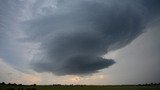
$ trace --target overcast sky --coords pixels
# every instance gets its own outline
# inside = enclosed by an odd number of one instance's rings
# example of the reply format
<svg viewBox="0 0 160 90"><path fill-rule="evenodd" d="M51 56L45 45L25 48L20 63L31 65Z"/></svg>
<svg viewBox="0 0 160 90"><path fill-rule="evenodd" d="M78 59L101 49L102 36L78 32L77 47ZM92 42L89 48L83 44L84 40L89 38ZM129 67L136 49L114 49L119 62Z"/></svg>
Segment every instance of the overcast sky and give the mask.
<svg viewBox="0 0 160 90"><path fill-rule="evenodd" d="M160 42L160 10L160 0L86 0L0 0L0 72L0 82L30 84L36 83L37 84L51 84L55 83L66 84L127 84L152 83L159 83L160 81Z"/></svg>

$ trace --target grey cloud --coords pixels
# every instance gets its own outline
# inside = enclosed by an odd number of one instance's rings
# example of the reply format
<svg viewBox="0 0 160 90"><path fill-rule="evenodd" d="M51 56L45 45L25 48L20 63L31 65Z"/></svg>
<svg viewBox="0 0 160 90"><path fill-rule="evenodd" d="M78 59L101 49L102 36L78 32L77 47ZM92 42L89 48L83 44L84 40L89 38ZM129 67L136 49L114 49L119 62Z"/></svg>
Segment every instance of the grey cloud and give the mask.
<svg viewBox="0 0 160 90"><path fill-rule="evenodd" d="M21 43L17 41L18 36L19 28L17 27L19 22L22 20L20 19L24 8L25 8L27 1L15 0L0 0L0 59L4 60L7 64L11 65L12 67L22 71L24 71L26 70L25 66L27 66L26 63L24 65L25 59L23 58L24 54L23 52L24 48Z"/></svg>
<svg viewBox="0 0 160 90"><path fill-rule="evenodd" d="M109 59L104 59L100 57L88 56L74 56L76 57L72 57L61 62L61 65L63 62L63 66L57 66L56 64L56 68L54 65L48 65L48 63L44 63L38 62L39 63L35 64L35 67L39 67L40 68L35 68L36 71L40 72L44 70L44 71L48 70L46 71L52 72L54 71L57 75L61 75L72 74L76 75L83 74L88 74L97 72L97 70L101 69L106 68L111 65L115 63L113 60ZM45 68L43 67L41 66L45 66Z"/></svg>
<svg viewBox="0 0 160 90"><path fill-rule="evenodd" d="M33 58L32 67L35 71L40 72L51 72L57 75L70 75L75 74L79 75L84 74L89 74L97 72L101 69L107 68L115 63L115 61L111 59L105 59L101 57L110 51L119 49L127 45L142 33L148 20L148 16L152 16L147 14L152 11L148 11L146 9L147 5L137 1L132 1L124 0L124 2L120 2L117 0L104 0L100 1L96 0L79 0L81 1L70 0L68 1L62 0L58 6L57 4L57 10L51 15L47 15L28 21L23 23L25 31L28 36L26 40L40 43L40 52Z"/></svg>

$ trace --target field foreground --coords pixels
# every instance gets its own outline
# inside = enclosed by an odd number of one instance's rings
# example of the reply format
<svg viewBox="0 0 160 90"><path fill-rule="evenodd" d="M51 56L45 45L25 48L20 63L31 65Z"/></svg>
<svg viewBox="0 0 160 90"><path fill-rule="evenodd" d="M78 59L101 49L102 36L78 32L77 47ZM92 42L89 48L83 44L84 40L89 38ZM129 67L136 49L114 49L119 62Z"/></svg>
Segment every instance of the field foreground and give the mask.
<svg viewBox="0 0 160 90"><path fill-rule="evenodd" d="M4 85L0 85L0 90L160 90L160 85L152 86L143 86L129 85L131 86L127 85L122 85L124 86L120 85L111 85L103 86L99 86L91 85L93 86L85 85L84 86L78 85L73 86L71 85L63 85L59 86L45 85L30 86L28 85L22 86L18 86Z"/></svg>

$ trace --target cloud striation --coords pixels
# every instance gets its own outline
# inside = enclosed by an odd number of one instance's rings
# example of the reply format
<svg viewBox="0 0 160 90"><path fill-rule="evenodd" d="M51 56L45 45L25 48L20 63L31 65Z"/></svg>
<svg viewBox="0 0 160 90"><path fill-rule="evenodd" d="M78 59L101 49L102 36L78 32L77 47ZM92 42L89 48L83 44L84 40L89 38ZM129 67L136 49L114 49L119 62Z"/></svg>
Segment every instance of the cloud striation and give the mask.
<svg viewBox="0 0 160 90"><path fill-rule="evenodd" d="M23 27L26 34L28 36L25 40L31 42L35 42L40 44L39 50L40 52L35 55L31 63L31 67L38 72L51 72L57 75L79 75L90 74L95 73L102 69L107 68L115 63L115 61L111 59L102 58L103 55L113 50L116 50L123 47L127 45L145 31L144 29L148 21L150 21L149 17L153 17L149 13L154 11L151 5L148 5L149 9L145 7L147 7L147 3L149 3L152 1L145 2L145 4L143 0L138 1L130 0L124 0L120 2L117 0L62 0L56 3L54 11L52 7L42 8L43 15L41 15L25 22L23 22Z"/></svg>

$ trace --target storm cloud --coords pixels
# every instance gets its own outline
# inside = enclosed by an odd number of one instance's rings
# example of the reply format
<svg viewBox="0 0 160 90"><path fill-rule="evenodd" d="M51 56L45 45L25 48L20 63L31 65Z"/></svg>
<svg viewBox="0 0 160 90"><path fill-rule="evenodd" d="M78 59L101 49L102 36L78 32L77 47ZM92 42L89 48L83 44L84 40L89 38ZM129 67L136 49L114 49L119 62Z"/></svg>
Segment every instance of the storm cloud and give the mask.
<svg viewBox="0 0 160 90"><path fill-rule="evenodd" d="M130 0L123 0L123 2L118 0L99 0L101 1L95 0L62 0L56 3L54 10L52 7L41 8L37 6L34 7L39 8L44 15L35 16L33 19L23 22L22 26L27 36L23 41L39 43L39 51L34 57L31 63L31 68L38 72L51 72L57 75L79 75L90 74L95 73L102 69L107 68L115 63L115 60L103 58L103 55L113 50L119 49L127 45L144 32L144 29L149 21L153 21L149 18L153 16L153 12L157 12L155 8L159 8L160 7L151 8L156 1L157 0L153 0L153 2L150 6L149 4L151 1L144 2L143 0L138 1Z"/></svg>
<svg viewBox="0 0 160 90"><path fill-rule="evenodd" d="M122 3L117 0L100 0L102 1L94 0L65 0L57 3L55 11L51 13L52 8L46 8L42 10L45 12L45 15L39 17L28 21L23 23L25 28L25 31L28 36L27 40L32 42L36 42L40 44L39 53L37 53L33 59L32 66L33 69L38 72L51 72L57 75L74 75L89 74L97 72L102 69L107 68L115 63L115 60L102 58L103 55L113 50L116 50L123 47L127 45L142 33L148 21L150 21L149 17L153 17L150 13L154 10L151 5L147 9L145 5L151 2L145 3L141 0L140 2L124 0ZM51 11L47 14L46 13L47 11ZM155 4L154 0L153 1Z"/></svg>
<svg viewBox="0 0 160 90"><path fill-rule="evenodd" d="M24 22L25 31L28 36L27 40L30 41L40 43L40 49L39 47L40 52L33 58L32 67L35 71L42 72L51 72L57 75L73 75L89 74L97 72L101 69L107 68L115 63L115 60L102 58L103 55L112 50L115 50L123 47L128 44L138 36L142 33L145 26L145 15L146 11L137 3L124 1L125 2L119 2L115 0L99 1L82 0L80 1L70 0L68 1L62 1L56 5L56 9L53 14L41 16L35 19ZM50 8L45 8L42 12L51 11Z"/></svg>

